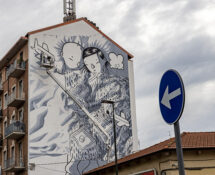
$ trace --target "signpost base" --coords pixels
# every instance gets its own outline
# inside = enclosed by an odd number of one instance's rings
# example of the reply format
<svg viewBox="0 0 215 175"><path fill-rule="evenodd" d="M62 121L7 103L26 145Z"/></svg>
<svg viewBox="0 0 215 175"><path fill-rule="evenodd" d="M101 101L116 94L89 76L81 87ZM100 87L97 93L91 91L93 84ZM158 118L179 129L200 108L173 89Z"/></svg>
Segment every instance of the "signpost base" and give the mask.
<svg viewBox="0 0 215 175"><path fill-rule="evenodd" d="M179 121L178 120L175 124L174 122L175 139L176 143L176 148L178 163L179 175L185 175L184 166L183 156L183 152L181 144L181 140L180 131Z"/></svg>

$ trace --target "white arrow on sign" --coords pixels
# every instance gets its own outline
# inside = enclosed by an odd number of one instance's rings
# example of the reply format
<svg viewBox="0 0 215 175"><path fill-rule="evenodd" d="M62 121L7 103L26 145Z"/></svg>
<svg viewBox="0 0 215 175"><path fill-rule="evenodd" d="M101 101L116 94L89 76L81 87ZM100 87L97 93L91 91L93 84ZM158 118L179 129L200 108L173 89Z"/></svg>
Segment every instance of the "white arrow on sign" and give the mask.
<svg viewBox="0 0 215 175"><path fill-rule="evenodd" d="M170 93L169 92L169 87L167 86L162 99L161 102L163 105L170 109L171 109L171 107L170 100L171 100L180 95L181 95L181 89L179 88L174 91Z"/></svg>

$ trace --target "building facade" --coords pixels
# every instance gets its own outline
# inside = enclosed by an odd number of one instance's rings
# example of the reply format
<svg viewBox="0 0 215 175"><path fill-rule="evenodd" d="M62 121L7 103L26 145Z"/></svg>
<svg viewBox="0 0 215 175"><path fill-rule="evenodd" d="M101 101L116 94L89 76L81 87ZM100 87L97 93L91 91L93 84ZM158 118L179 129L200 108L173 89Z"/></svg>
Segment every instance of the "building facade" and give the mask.
<svg viewBox="0 0 215 175"><path fill-rule="evenodd" d="M118 148L118 154L122 157L130 154L138 148L136 124L133 71L132 58L133 56L100 31L97 27L87 20L83 18L31 32L21 38L2 59L0 63L2 90L1 88L2 120L2 159L1 163L2 169L2 174L9 174L13 173L18 174L40 175L55 174L80 174L107 163L114 159L113 120L113 114L116 120L116 128ZM114 102L113 106L105 102L108 100Z"/></svg>
<svg viewBox="0 0 215 175"><path fill-rule="evenodd" d="M9 51L6 55L9 59L7 60L5 59L1 61L0 67L1 71L0 87L1 96L0 100L1 104L0 110L1 118L1 165L2 174L10 174L11 172L15 172L22 174L27 174L25 173L20 173L27 168L28 154L28 116L28 59L28 55L26 43L27 43L27 38L22 38L13 46L18 49Z"/></svg>

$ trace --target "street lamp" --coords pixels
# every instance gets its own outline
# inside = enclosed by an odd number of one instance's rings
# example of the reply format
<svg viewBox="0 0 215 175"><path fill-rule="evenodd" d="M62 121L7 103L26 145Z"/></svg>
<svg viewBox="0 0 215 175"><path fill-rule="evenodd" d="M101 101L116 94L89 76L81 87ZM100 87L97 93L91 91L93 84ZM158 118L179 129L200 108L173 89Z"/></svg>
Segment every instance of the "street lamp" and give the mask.
<svg viewBox="0 0 215 175"><path fill-rule="evenodd" d="M118 175L118 166L117 159L118 161L117 156L117 152L116 137L116 127L115 122L114 107L114 102L109 100L104 100L100 103L109 104L113 105L112 106L113 113L112 111L113 115L113 126L114 140L115 155L115 169L116 175Z"/></svg>

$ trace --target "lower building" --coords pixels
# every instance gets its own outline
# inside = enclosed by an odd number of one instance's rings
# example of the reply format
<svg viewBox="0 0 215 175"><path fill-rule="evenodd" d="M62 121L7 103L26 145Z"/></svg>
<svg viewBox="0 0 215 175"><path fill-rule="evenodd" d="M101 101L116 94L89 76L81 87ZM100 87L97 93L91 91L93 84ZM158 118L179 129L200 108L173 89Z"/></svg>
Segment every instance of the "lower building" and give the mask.
<svg viewBox="0 0 215 175"><path fill-rule="evenodd" d="M135 153L118 160L119 175L178 175L178 165L176 151L176 147L175 138L171 138L169 139L157 144ZM183 132L181 136L183 150L185 173L187 175L215 175L215 132ZM85 173L85 175L115 175L115 162L110 163Z"/></svg>

